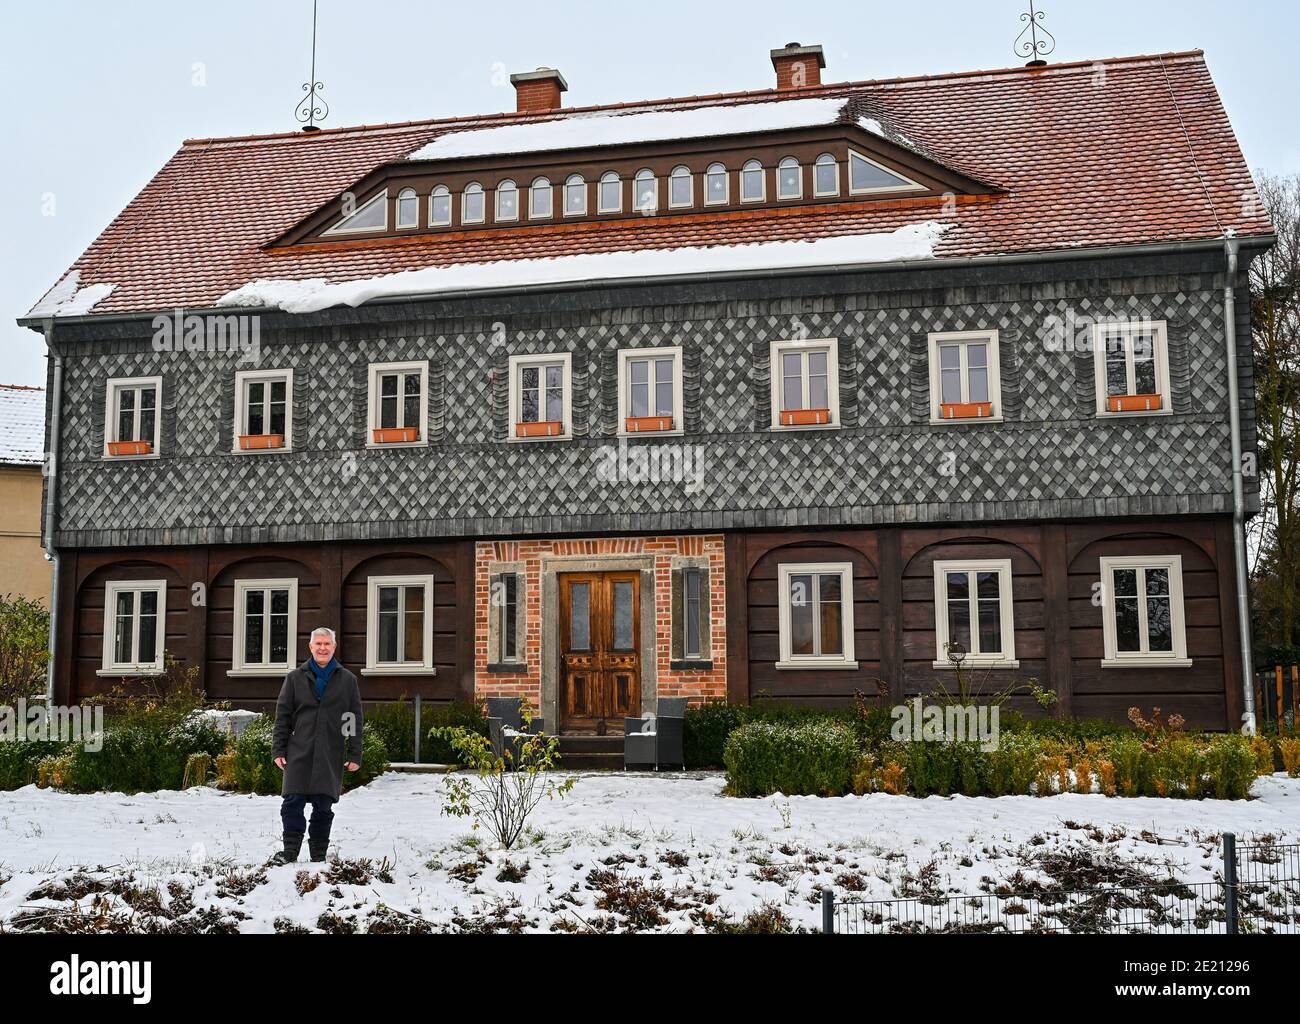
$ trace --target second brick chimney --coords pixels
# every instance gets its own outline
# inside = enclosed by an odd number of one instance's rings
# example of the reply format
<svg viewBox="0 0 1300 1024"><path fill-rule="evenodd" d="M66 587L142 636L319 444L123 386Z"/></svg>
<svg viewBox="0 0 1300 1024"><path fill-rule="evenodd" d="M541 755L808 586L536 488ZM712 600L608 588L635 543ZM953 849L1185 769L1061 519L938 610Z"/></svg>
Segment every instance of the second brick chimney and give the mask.
<svg viewBox="0 0 1300 1024"><path fill-rule="evenodd" d="M816 87L821 85L821 70L826 66L822 47L818 45L805 46L797 42L792 42L780 49L775 49L770 52L772 62L777 74L777 89L784 90Z"/></svg>
<svg viewBox="0 0 1300 1024"><path fill-rule="evenodd" d="M537 112L558 109L561 105L561 96L567 89L567 83L559 71L551 68L539 68L535 71L510 75L510 80L516 89L517 103L517 112Z"/></svg>

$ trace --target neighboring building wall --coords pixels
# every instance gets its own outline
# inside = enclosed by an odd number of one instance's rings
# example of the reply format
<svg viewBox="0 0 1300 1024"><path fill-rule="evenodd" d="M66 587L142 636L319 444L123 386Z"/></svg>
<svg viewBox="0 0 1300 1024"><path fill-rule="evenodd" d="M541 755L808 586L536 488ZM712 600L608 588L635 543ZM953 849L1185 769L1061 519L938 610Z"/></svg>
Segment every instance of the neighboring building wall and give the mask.
<svg viewBox="0 0 1300 1024"><path fill-rule="evenodd" d="M12 594L40 601L48 608L51 603L52 570L42 551L40 526L43 478L40 467L0 466L0 592L0 596Z"/></svg>

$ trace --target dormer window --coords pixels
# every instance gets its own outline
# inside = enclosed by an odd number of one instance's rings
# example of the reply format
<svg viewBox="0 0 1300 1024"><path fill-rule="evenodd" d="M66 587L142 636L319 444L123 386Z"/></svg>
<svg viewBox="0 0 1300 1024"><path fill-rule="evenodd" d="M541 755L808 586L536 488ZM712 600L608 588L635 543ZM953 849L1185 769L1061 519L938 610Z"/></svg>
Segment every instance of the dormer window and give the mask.
<svg viewBox="0 0 1300 1024"><path fill-rule="evenodd" d="M416 190L407 187L399 193L397 201L397 228L405 229L418 227L418 212L419 202Z"/></svg>
<svg viewBox="0 0 1300 1024"><path fill-rule="evenodd" d="M531 184L529 194L529 219L550 219L553 214L553 190L550 180L544 177L538 177Z"/></svg>
<svg viewBox="0 0 1300 1024"><path fill-rule="evenodd" d="M636 173L634 184L634 207L637 212L644 213L655 213L658 207L657 180L653 172L648 169L642 169Z"/></svg>
<svg viewBox="0 0 1300 1024"><path fill-rule="evenodd" d="M430 226L448 226L452 223L451 204L451 197L449 189L444 185L437 185L430 196Z"/></svg>
<svg viewBox="0 0 1300 1024"><path fill-rule="evenodd" d="M793 157L786 157L781 160L778 167L778 200L790 200L802 198L802 170L798 160Z"/></svg>
<svg viewBox="0 0 1300 1024"><path fill-rule="evenodd" d="M814 171L814 195L818 197L836 196L840 195L839 170L838 161L831 153L823 153L816 160Z"/></svg>
<svg viewBox="0 0 1300 1024"><path fill-rule="evenodd" d="M566 180L564 188L564 216L584 216L587 211L587 192L586 183L581 175L573 174Z"/></svg>
<svg viewBox="0 0 1300 1024"><path fill-rule="evenodd" d="M693 190L693 178L689 168L681 165L672 170L669 180L669 206L673 208L685 208L693 206L694 201Z"/></svg>
<svg viewBox="0 0 1300 1024"><path fill-rule="evenodd" d="M727 171L724 165L720 163L714 163L707 168L705 178L705 205L721 205L729 202L729 188Z"/></svg>
<svg viewBox="0 0 1300 1024"><path fill-rule="evenodd" d="M495 220L499 222L508 221L517 221L519 214L518 191L514 180L506 179L498 184L496 190L496 201Z"/></svg>
<svg viewBox="0 0 1300 1024"><path fill-rule="evenodd" d="M362 205L347 213L336 223L321 234L327 235L380 231L387 230L388 194L386 189ZM348 207L349 201L345 199L344 210Z"/></svg>
<svg viewBox="0 0 1300 1024"><path fill-rule="evenodd" d="M482 186L476 182L472 182L465 187L462 197L462 213L461 220L463 224L483 223L485 219L485 196Z"/></svg>
<svg viewBox="0 0 1300 1024"><path fill-rule="evenodd" d="M741 202L762 202L765 198L765 184L763 167L758 160L750 160L743 165L741 173Z"/></svg>
<svg viewBox="0 0 1300 1024"><path fill-rule="evenodd" d="M881 165L850 149L849 161L850 193L855 194L920 190L924 187L887 169Z"/></svg>
<svg viewBox="0 0 1300 1024"><path fill-rule="evenodd" d="M609 171L602 175L599 185L598 196L598 212L604 214L621 212L622 202L622 196L621 181L617 172Z"/></svg>

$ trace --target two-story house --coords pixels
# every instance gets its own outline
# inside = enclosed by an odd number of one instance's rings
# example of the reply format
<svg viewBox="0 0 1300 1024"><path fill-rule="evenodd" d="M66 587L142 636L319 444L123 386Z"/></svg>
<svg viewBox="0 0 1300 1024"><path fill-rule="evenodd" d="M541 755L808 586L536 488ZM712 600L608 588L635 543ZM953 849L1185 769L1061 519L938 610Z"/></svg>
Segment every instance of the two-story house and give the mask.
<svg viewBox="0 0 1300 1024"><path fill-rule="evenodd" d="M1239 453L1254 446L1246 269L1272 232L1201 52L826 85L821 47L793 45L771 53L776 85L753 92L563 108L564 77L549 68L514 76L518 110L499 115L187 142L25 319L51 351L47 545L57 554L55 698L89 698L125 674L159 671L166 654L199 669L209 695L264 709L316 625L333 627L370 700L525 694L559 733L618 732L623 717L662 696L843 705L859 691L902 699L953 684L955 656L991 691L1039 680L1069 716L1122 718L1131 705L1180 712L1194 727L1236 728L1250 701L1238 546L1258 489Z"/></svg>

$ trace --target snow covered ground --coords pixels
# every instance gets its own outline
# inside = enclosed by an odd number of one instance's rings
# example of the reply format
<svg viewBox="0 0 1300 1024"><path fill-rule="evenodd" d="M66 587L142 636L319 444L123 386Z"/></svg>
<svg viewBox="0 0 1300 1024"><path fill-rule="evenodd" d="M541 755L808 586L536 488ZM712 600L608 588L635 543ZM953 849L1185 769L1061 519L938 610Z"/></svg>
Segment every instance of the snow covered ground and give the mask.
<svg viewBox="0 0 1300 1024"><path fill-rule="evenodd" d="M31 788L0 794L0 928L235 930L255 932L298 927L329 930L706 930L741 923L750 914L812 929L819 925L821 887L882 899L921 893L979 894L1011 879L1063 884L1099 872L1108 881L1161 880L1212 881L1222 862L1217 837L1231 830L1244 842L1300 843L1300 781L1278 776L1257 781L1251 802L1191 802L1076 795L993 799L889 797L729 799L721 795L723 778L715 774L579 774L572 793L538 807L531 841L511 852L492 850L489 836L441 813L442 776L390 773L344 797L336 809L332 864L291 866L265 867L279 840L279 798L229 794L208 788L140 795L72 795Z"/></svg>

